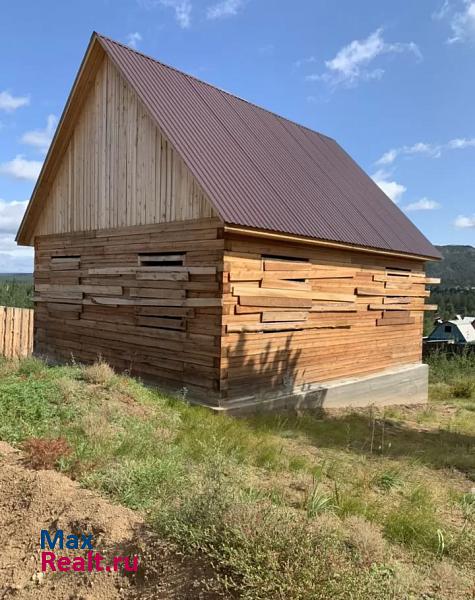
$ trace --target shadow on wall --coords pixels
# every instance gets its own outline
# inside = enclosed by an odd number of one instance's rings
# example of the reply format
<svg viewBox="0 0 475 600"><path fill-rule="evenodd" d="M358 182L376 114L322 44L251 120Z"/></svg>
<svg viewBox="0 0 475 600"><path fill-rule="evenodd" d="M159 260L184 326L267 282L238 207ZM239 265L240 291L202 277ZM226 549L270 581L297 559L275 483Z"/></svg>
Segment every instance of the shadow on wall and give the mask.
<svg viewBox="0 0 475 600"><path fill-rule="evenodd" d="M259 350L259 345L255 348L253 338L249 339L248 334L241 333L236 344L229 349L227 378L226 387L227 398L223 398L223 404L245 403L246 401L256 403L262 402L262 410L269 410L279 408L287 408L286 397L288 398L288 408L298 409L311 407L317 408L322 406L326 395L326 390L311 390L311 384L300 382L305 381L305 367L300 366L301 348L293 349L293 334L289 332L283 346L276 347L271 338L265 345L263 349ZM260 344L265 333L260 333L256 341ZM296 390L299 395L289 398Z"/></svg>

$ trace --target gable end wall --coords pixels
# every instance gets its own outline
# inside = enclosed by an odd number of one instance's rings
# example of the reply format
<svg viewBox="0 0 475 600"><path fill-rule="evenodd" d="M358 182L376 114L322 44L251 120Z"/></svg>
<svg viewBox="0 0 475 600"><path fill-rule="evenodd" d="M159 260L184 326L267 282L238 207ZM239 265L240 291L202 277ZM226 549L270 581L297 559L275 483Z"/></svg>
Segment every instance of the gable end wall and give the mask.
<svg viewBox="0 0 475 600"><path fill-rule="evenodd" d="M137 97L108 58L105 57L97 73L94 84L86 98L32 235L39 235L88 231L119 227L171 222L210 217L217 215L207 197L180 157L150 118Z"/></svg>

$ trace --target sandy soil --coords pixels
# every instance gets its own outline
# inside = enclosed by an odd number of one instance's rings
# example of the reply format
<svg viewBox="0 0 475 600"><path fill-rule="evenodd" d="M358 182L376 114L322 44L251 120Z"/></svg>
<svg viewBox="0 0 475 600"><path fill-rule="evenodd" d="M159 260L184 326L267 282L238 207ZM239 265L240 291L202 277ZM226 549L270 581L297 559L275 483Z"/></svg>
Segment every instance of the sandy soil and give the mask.
<svg viewBox="0 0 475 600"><path fill-rule="evenodd" d="M230 596L208 591L213 579L213 571L206 562L182 556L170 545L158 539L144 525L143 521L131 510L111 504L96 494L82 489L73 481L54 471L35 471L26 467L20 453L4 442L0 442L0 599L70 600L163 599L189 600L225 598ZM138 555L140 560L138 573L101 572L95 573L63 572L41 573L40 550L40 532L42 528L54 532L59 529L78 535L83 532L92 533L94 537L94 549L107 557ZM85 550L66 550L57 552L63 556L84 556Z"/></svg>

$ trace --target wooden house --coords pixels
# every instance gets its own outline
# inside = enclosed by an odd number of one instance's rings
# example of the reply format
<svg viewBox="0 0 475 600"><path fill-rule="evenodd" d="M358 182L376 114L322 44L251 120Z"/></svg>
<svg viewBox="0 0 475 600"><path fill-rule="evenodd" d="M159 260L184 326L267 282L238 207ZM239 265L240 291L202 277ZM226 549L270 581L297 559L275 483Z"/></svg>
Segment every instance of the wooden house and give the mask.
<svg viewBox="0 0 475 600"><path fill-rule="evenodd" d="M430 310L424 262L440 258L436 249L334 140L267 111L99 35L93 34L17 237L18 244L35 246L35 353L56 360L94 361L100 356L114 366L176 390L187 388L187 398L225 410L245 410L260 407L337 405L426 401L427 371L421 360L423 310Z"/></svg>
<svg viewBox="0 0 475 600"><path fill-rule="evenodd" d="M429 335L427 339L428 342L445 342L453 344L462 345L475 344L475 316L468 316L462 317L458 314L455 319L445 321L440 319L435 323L433 331Z"/></svg>

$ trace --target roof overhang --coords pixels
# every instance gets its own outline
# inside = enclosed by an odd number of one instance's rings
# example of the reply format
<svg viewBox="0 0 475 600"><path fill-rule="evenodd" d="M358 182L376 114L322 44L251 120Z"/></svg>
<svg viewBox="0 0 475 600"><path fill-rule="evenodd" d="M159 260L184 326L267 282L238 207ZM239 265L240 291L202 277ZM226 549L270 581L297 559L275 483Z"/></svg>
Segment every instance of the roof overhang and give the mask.
<svg viewBox="0 0 475 600"><path fill-rule="evenodd" d="M334 241L317 239L276 232L261 230L233 225L225 225L223 230L227 233L231 233L293 243L307 244L321 247L339 249L350 250L372 254L382 255L421 261L438 261L442 258L405 253L384 249L380 249L348 244Z"/></svg>

